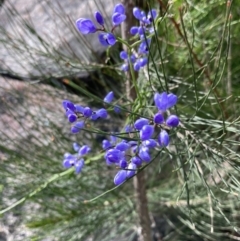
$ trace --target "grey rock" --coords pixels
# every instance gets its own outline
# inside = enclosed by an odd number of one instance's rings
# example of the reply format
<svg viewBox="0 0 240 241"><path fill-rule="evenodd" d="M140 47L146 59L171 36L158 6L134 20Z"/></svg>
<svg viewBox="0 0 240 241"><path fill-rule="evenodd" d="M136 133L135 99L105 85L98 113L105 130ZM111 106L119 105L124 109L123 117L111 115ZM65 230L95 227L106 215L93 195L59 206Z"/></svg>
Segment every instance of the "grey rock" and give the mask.
<svg viewBox="0 0 240 241"><path fill-rule="evenodd" d="M120 1L112 0L104 0L100 1L88 0L70 0L66 1L58 0L48 0L44 1L32 0L5 0L0 9L0 74L10 72L24 77L45 76L52 75L56 77L58 76L71 75L86 76L88 72L95 69L98 62L99 57L105 49L98 43L97 33L85 36L78 32L75 26L75 21L80 17L94 19L94 12L99 9L106 18L106 25L110 28L110 19L115 3Z"/></svg>

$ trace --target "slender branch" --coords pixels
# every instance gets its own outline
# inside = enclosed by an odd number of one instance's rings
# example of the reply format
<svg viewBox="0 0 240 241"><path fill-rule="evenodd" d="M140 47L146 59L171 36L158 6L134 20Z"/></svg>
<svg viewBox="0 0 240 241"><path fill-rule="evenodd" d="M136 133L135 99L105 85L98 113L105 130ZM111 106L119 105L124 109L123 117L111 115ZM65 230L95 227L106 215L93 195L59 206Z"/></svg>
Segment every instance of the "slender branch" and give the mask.
<svg viewBox="0 0 240 241"><path fill-rule="evenodd" d="M144 171L140 171L134 178L133 181L136 198L137 212L139 217L139 221L141 228L141 234L138 241L152 241L151 232L151 223L149 215L148 206L147 193L146 189ZM122 38L127 41L130 37L129 32L131 27L135 25L135 21L132 10L135 5L133 0L122 0L122 3L125 7L126 14L127 18L122 25ZM137 79L137 74L135 71L131 71L131 73L127 74L126 86L125 86L128 99L130 100L134 100L137 98L136 81L133 86L133 81ZM123 49L128 53L128 49L126 45L123 45Z"/></svg>

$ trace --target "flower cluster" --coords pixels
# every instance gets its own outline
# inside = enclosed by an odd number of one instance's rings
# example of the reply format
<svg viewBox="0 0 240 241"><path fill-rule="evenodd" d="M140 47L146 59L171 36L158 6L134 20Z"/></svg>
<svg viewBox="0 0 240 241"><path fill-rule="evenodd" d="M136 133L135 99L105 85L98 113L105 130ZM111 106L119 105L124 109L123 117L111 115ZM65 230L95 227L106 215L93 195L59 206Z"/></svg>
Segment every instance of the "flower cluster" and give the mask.
<svg viewBox="0 0 240 241"><path fill-rule="evenodd" d="M68 100L64 100L62 103L63 106L66 112L65 114L67 117L69 122L73 124L71 128L71 132L74 134L78 133L80 130L84 128L85 124L85 122L89 119L94 121L100 118L105 119L107 118L108 114L106 109L102 108L96 111L94 111L90 108L81 106L82 105L75 104Z"/></svg>
<svg viewBox="0 0 240 241"><path fill-rule="evenodd" d="M83 156L84 156L90 152L90 147L86 145L80 146L76 143L73 143L73 148L76 153L75 154L65 153L64 155L63 166L66 168L70 168L74 166L76 174L79 174L84 166L84 161Z"/></svg>
<svg viewBox="0 0 240 241"><path fill-rule="evenodd" d="M78 19L76 22L76 26L79 31L83 34L90 34L99 31L103 32L98 35L99 42L104 46L111 46L115 44L116 42L116 38L113 33L113 30L119 25L126 19L125 10L124 6L121 4L117 4L114 8L114 10L112 16L112 22L113 26L110 32L105 29L104 23L104 19L102 15L99 11L95 12L95 18L96 22L100 25L99 28L96 27L92 20L83 18Z"/></svg>
<svg viewBox="0 0 240 241"><path fill-rule="evenodd" d="M153 26L152 25L157 15L157 11L154 9L150 10L147 16L145 12L140 10L140 9L136 7L134 8L133 9L133 14L136 19L139 20L139 26L132 26L130 30L130 33L135 36L138 36L141 41L138 47L138 50L136 54L133 54L129 55L124 51L123 50L120 54L120 58L126 62L120 68L124 71L129 71L129 60L133 65L134 71L138 71L148 63L148 59L147 58L149 51L149 47L151 42L151 38L147 35L151 34L154 30Z"/></svg>
<svg viewBox="0 0 240 241"><path fill-rule="evenodd" d="M154 97L155 104L159 111L154 115L153 119L141 118L137 119L132 127L128 125L125 129L127 133L131 132L135 133L136 138L137 142L133 140L129 141L122 139L118 142L116 138L111 137L111 141L105 139L102 143L102 148L106 151L105 156L106 163L109 165L113 164L117 166L121 169L116 175L114 179L115 185L119 185L127 179L131 177L136 173L138 168L145 162L151 162L151 157L150 150L159 147L164 147L168 146L170 141L168 133L162 126L166 125L169 127L177 127L179 124L179 118L175 115L171 115L167 117L165 122L164 116L165 112L176 104L177 100L177 96L173 94L168 94L164 91L162 94L156 93ZM152 137L155 131L155 126L160 126L161 130L155 138Z"/></svg>

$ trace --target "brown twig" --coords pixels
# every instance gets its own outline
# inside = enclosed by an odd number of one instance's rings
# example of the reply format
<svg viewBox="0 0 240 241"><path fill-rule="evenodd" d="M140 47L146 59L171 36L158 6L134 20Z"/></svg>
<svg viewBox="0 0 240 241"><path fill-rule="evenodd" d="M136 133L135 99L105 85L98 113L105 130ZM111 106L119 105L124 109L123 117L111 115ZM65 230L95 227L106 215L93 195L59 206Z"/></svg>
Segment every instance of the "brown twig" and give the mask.
<svg viewBox="0 0 240 241"><path fill-rule="evenodd" d="M141 171L135 176L133 181L136 199L137 211L139 219L139 223L141 228L141 233L138 241L152 241L151 234L151 223L149 215L148 206L147 192L146 188L144 171ZM125 21L123 22L122 27L122 39L126 40L130 40L130 34L129 32L131 27L135 25L136 21L133 15L132 11L135 4L135 0L122 0L122 3L125 7L125 13L127 17ZM125 90L126 89L128 100L135 100L137 96L136 91L132 84L132 80L133 76L132 77L130 73L125 76L127 77ZM127 47L124 44L123 49L126 51L128 51ZM137 79L137 74L138 73L134 72L135 75L134 78Z"/></svg>

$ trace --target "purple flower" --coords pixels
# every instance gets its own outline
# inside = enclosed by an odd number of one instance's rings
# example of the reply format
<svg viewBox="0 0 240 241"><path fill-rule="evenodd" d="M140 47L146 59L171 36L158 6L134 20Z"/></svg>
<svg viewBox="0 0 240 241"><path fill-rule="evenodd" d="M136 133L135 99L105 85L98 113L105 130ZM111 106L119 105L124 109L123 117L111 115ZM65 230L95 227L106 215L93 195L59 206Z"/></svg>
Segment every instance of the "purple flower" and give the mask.
<svg viewBox="0 0 240 241"><path fill-rule="evenodd" d="M110 162L113 163L117 163L123 158L123 154L120 150L116 149L111 149L107 151L105 155L105 159Z"/></svg>
<svg viewBox="0 0 240 241"><path fill-rule="evenodd" d="M147 16L147 20L148 19L150 23L153 22L154 18L155 19L157 15L157 10L155 9L151 9L153 10L150 10Z"/></svg>
<svg viewBox="0 0 240 241"><path fill-rule="evenodd" d="M157 108L161 111L165 111L173 106L177 103L177 96L173 94L168 94L165 92L164 92L160 94L159 93L155 93L154 98L155 104Z"/></svg>
<svg viewBox="0 0 240 241"><path fill-rule="evenodd" d="M139 152L138 154L141 159L146 162L150 162L151 161L151 157L149 153L149 149L146 147L142 147Z"/></svg>
<svg viewBox="0 0 240 241"><path fill-rule="evenodd" d="M114 183L115 185L119 185L123 183L127 178L127 171L125 170L121 170L115 175L114 179Z"/></svg>
<svg viewBox="0 0 240 241"><path fill-rule="evenodd" d="M129 69L129 65L126 63L122 65L121 68L122 71L127 72Z"/></svg>
<svg viewBox="0 0 240 241"><path fill-rule="evenodd" d="M121 24L126 18L125 11L125 9L123 5L121 4L117 4L114 9L114 11L112 17L112 22L114 26Z"/></svg>
<svg viewBox="0 0 240 241"><path fill-rule="evenodd" d="M78 121L80 122L76 122L74 125L73 127L72 125L71 131L74 135L75 134L79 132L83 127L84 129L85 124L84 121Z"/></svg>
<svg viewBox="0 0 240 241"><path fill-rule="evenodd" d="M142 17L142 13L140 9L136 7L134 7L133 10L133 14L136 19L141 20L143 16Z"/></svg>
<svg viewBox="0 0 240 241"><path fill-rule="evenodd" d="M88 145L84 145L79 149L78 154L81 156L85 155L89 153L91 149Z"/></svg>
<svg viewBox="0 0 240 241"><path fill-rule="evenodd" d="M119 164L120 168L125 169L126 168L128 164L125 158L124 158L120 160Z"/></svg>
<svg viewBox="0 0 240 241"><path fill-rule="evenodd" d="M124 60L127 59L128 59L128 55L126 51L121 51L120 54L120 58Z"/></svg>
<svg viewBox="0 0 240 241"><path fill-rule="evenodd" d="M79 174L84 166L84 159L79 159L81 160L76 161L74 165L75 166L75 170L76 174Z"/></svg>
<svg viewBox="0 0 240 241"><path fill-rule="evenodd" d="M114 95L113 91L109 92L106 96L105 95L104 102L109 104L110 103L113 101Z"/></svg>
<svg viewBox="0 0 240 241"><path fill-rule="evenodd" d="M168 146L169 142L169 136L166 130L162 130L159 135L158 138L158 142L161 147L165 147Z"/></svg>
<svg viewBox="0 0 240 241"><path fill-rule="evenodd" d="M135 175L137 167L136 164L133 163L129 163L128 168L129 170L127 172L127 178L129 178Z"/></svg>
<svg viewBox="0 0 240 241"><path fill-rule="evenodd" d="M143 26L139 26L141 27L138 27L138 34L140 35L144 35L145 33L145 28Z"/></svg>
<svg viewBox="0 0 240 241"><path fill-rule="evenodd" d="M123 141L119 143L118 143L115 148L121 151L125 151L130 148L130 145L124 141Z"/></svg>
<svg viewBox="0 0 240 241"><path fill-rule="evenodd" d="M68 103L73 103L68 100L63 100L62 103L62 105L66 111L68 107L67 106Z"/></svg>
<svg viewBox="0 0 240 241"><path fill-rule="evenodd" d="M149 139L143 142L144 147L145 146L151 148L155 148L157 146L157 142L153 139Z"/></svg>
<svg viewBox="0 0 240 241"><path fill-rule="evenodd" d="M148 125L149 124L149 120L145 118L141 118L137 120L136 120L134 124L135 129L140 130L141 130L144 125Z"/></svg>
<svg viewBox="0 0 240 241"><path fill-rule="evenodd" d="M166 92L161 93L163 94L155 93L154 98L155 104L157 108L161 111L166 111L168 106L168 97Z"/></svg>
<svg viewBox="0 0 240 241"><path fill-rule="evenodd" d="M179 124L179 118L175 115L171 115L167 118L166 123L167 125L171 127L177 127Z"/></svg>
<svg viewBox="0 0 240 241"><path fill-rule="evenodd" d="M112 22L114 26L121 24L126 18L126 15L117 13L114 13L112 16Z"/></svg>
<svg viewBox="0 0 240 241"><path fill-rule="evenodd" d="M67 100L63 100L62 104L66 111L70 110L74 112L76 108L75 107L75 106L71 101Z"/></svg>
<svg viewBox="0 0 240 241"><path fill-rule="evenodd" d="M140 157L135 156L133 158L132 156L131 162L137 166L140 166L142 163L142 159L138 158Z"/></svg>
<svg viewBox="0 0 240 241"><path fill-rule="evenodd" d="M73 166L74 166L75 161L77 160L77 156L75 155L74 155L67 153L68 154L67 156L65 152L63 163L63 167L68 168L69 168Z"/></svg>
<svg viewBox="0 0 240 241"><path fill-rule="evenodd" d="M150 139L153 134L154 130L154 127L151 125L144 125L140 131L140 139L143 141Z"/></svg>
<svg viewBox="0 0 240 241"><path fill-rule="evenodd" d="M106 119L108 114L106 110L107 109L102 108L97 111L96 112L97 116L101 118Z"/></svg>
<svg viewBox="0 0 240 241"><path fill-rule="evenodd" d="M153 10L149 11L148 15L143 17L142 19L142 23L143 22L148 25L149 24L151 24L153 22L157 15L157 11L155 9L151 9Z"/></svg>
<svg viewBox="0 0 240 241"><path fill-rule="evenodd" d="M77 28L82 34L86 34L95 33L97 30L93 22L89 19L87 19L81 18L77 20L76 23Z"/></svg>
<svg viewBox="0 0 240 241"><path fill-rule="evenodd" d="M117 4L114 8L113 14L114 13L124 14L125 12L125 7L121 4Z"/></svg>
<svg viewBox="0 0 240 241"><path fill-rule="evenodd" d="M164 118L162 114L160 113L156 113L158 114L155 114L153 119L156 124L162 124L164 122Z"/></svg>
<svg viewBox="0 0 240 241"><path fill-rule="evenodd" d="M140 57L139 62L140 66L143 67L146 65L147 65L148 61L149 60L145 57L141 58Z"/></svg>
<svg viewBox="0 0 240 241"><path fill-rule="evenodd" d="M100 12L96 11L98 12L95 12L95 18L98 23L103 26L104 24L104 19Z"/></svg>
<svg viewBox="0 0 240 241"><path fill-rule="evenodd" d="M116 39L114 35L110 33L100 33L98 36L100 43L104 46L109 46L109 45L111 46L115 44L116 43Z"/></svg>
<svg viewBox="0 0 240 241"><path fill-rule="evenodd" d="M77 116L74 112L70 111L67 111L66 115L67 114L68 121L71 123L75 122L77 120Z"/></svg>
<svg viewBox="0 0 240 241"><path fill-rule="evenodd" d="M172 107L176 104L178 99L177 96L171 93L169 94L168 95L168 103L167 108L171 108Z"/></svg>
<svg viewBox="0 0 240 241"><path fill-rule="evenodd" d="M131 27L130 32L132 35L136 35L138 32L138 28L140 27L136 26L132 26L134 27Z"/></svg>
<svg viewBox="0 0 240 241"><path fill-rule="evenodd" d="M138 61L134 63L133 67L135 71L139 71L141 67L140 63Z"/></svg>
<svg viewBox="0 0 240 241"><path fill-rule="evenodd" d="M102 141L102 148L105 150L109 148L110 146L111 148L111 144L110 141L109 141L105 139L105 140Z"/></svg>
<svg viewBox="0 0 240 241"><path fill-rule="evenodd" d="M88 118L89 117L92 115L92 111L89 107L85 107L83 113L84 116Z"/></svg>
<svg viewBox="0 0 240 241"><path fill-rule="evenodd" d="M147 41L143 35L143 40L140 44L138 48L138 53L141 54L147 54L149 53L149 49L151 41L151 39L147 39Z"/></svg>
<svg viewBox="0 0 240 241"><path fill-rule="evenodd" d="M74 105L75 107L75 112L83 114L84 110L84 109L85 108L80 105Z"/></svg>
<svg viewBox="0 0 240 241"><path fill-rule="evenodd" d="M79 144L74 142L73 144L73 148L75 152L79 152L78 151L80 148Z"/></svg>

